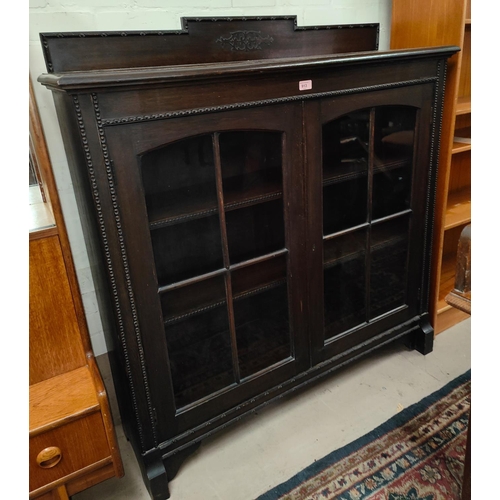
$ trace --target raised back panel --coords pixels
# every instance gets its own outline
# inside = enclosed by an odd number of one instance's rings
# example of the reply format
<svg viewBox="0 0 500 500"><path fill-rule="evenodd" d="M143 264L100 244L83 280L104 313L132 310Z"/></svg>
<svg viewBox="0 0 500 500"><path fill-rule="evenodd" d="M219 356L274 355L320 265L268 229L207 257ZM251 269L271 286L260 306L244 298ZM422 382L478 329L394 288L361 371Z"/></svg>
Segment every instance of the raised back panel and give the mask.
<svg viewBox="0 0 500 500"><path fill-rule="evenodd" d="M298 27L296 16L283 17L225 18L181 18L182 29L173 31L53 33L40 34L48 71L56 73L69 71L148 67L160 66L294 57L378 50L379 24ZM106 50L103 50L102 39L106 37Z"/></svg>

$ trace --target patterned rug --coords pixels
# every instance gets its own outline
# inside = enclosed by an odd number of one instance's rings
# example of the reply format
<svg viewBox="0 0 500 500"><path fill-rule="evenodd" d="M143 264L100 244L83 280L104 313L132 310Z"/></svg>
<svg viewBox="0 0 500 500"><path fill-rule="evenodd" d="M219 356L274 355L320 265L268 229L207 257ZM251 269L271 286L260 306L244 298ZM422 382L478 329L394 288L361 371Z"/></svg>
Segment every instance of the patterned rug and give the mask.
<svg viewBox="0 0 500 500"><path fill-rule="evenodd" d="M436 392L404 410L365 436L317 461L284 483L260 496L258 500L459 500L461 494L467 433L470 410L471 387L469 370Z"/></svg>

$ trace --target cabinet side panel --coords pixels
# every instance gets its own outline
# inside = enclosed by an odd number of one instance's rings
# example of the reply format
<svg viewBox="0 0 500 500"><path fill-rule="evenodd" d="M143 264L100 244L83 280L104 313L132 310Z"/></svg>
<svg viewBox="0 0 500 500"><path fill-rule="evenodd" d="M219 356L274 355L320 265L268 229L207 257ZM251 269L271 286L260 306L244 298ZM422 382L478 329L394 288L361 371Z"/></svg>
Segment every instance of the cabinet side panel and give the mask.
<svg viewBox="0 0 500 500"><path fill-rule="evenodd" d="M424 47L446 45L462 45L464 14L464 0L417 1L399 0L394 0L392 6L391 49Z"/></svg>
<svg viewBox="0 0 500 500"><path fill-rule="evenodd" d="M71 97L62 93L55 92L53 95L69 167L74 189L95 289L109 357L117 399L119 403L121 419L126 427L132 413L124 367L120 363L121 356L117 355L116 349L118 349L116 328L114 323L111 294L106 279L107 273L102 250L98 228L98 222L92 197L92 191L86 169L85 156L78 130L78 124Z"/></svg>
<svg viewBox="0 0 500 500"><path fill-rule="evenodd" d="M75 309L69 284L58 234L49 237L30 241L29 254L29 291L30 315L29 320L30 334L29 381L31 385L85 365L86 360L78 326Z"/></svg>

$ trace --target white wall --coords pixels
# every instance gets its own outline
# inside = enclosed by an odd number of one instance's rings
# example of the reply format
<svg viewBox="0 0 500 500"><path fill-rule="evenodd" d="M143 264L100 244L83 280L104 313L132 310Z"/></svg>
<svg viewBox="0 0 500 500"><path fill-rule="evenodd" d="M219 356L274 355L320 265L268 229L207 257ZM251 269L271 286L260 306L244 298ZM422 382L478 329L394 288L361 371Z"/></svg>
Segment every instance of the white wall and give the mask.
<svg viewBox="0 0 500 500"><path fill-rule="evenodd" d="M161 30L180 29L180 17L209 16L219 17L238 16L297 15L298 26L358 23L380 23L380 49L385 51L389 46L391 6L393 0L205 0L105 0L36 0L30 0L29 29L30 40L29 49L30 74L32 78L65 219L95 355L104 354L106 350L102 326L74 194L54 107L51 92L36 82L37 77L46 71L39 38L39 32Z"/></svg>

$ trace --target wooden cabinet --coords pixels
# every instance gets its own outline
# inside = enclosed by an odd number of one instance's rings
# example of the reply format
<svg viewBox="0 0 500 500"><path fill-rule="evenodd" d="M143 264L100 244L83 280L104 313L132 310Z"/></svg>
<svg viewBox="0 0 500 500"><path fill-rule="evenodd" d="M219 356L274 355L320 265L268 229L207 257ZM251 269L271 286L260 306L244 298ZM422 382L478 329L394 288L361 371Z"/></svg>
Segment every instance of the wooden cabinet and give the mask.
<svg viewBox="0 0 500 500"><path fill-rule="evenodd" d="M423 353L432 351L433 333L428 317L431 238L445 64L457 47L377 53L377 25L299 29L292 18L216 19L186 19L181 33L42 34L48 72L39 78L53 93L90 246L95 249L96 280L107 278L101 306L114 314L114 336L108 338L123 421L153 498L169 498L168 484L182 461L206 436L388 342L403 338Z"/></svg>
<svg viewBox="0 0 500 500"><path fill-rule="evenodd" d="M40 224L29 229L29 317L30 321L29 362L29 497L62 500L98 482L114 476L123 476L123 470L105 388L93 356L67 237L34 96L30 92L30 158L37 167L46 201L42 207L32 206L38 215L32 219Z"/></svg>
<svg viewBox="0 0 500 500"><path fill-rule="evenodd" d="M471 9L470 0L420 1L394 0L392 14L391 48L396 49L454 44L462 50L449 59L447 71L446 92L443 117L440 162L436 203L436 221L434 235L435 242L433 255L431 297L430 306L432 322L437 334L469 316L465 313L446 304L445 298L454 287L458 244L461 232L471 221Z"/></svg>

